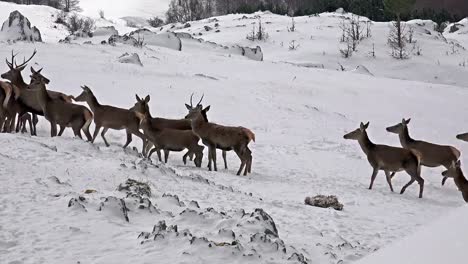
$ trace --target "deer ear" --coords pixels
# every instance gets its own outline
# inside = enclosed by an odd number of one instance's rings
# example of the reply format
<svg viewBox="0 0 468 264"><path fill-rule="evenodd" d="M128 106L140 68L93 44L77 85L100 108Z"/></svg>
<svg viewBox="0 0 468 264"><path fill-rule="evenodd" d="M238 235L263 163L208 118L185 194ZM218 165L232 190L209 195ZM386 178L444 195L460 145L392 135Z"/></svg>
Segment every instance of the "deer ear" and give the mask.
<svg viewBox="0 0 468 264"><path fill-rule="evenodd" d="M186 104L185 105L188 110L192 110L192 107L190 105Z"/></svg>
<svg viewBox="0 0 468 264"><path fill-rule="evenodd" d="M405 121L405 124L409 124L411 120L411 118L408 119L403 121Z"/></svg>
<svg viewBox="0 0 468 264"><path fill-rule="evenodd" d="M26 68L27 65L25 65L16 69L21 72L22 71Z"/></svg>
<svg viewBox="0 0 468 264"><path fill-rule="evenodd" d="M459 159L455 164L456 167L461 167L461 162Z"/></svg>
<svg viewBox="0 0 468 264"><path fill-rule="evenodd" d="M149 103L150 99L150 95L147 95L145 99L145 103Z"/></svg>
<svg viewBox="0 0 468 264"><path fill-rule="evenodd" d="M142 101L140 97L136 94L135 97L136 95L136 99L138 102Z"/></svg>
<svg viewBox="0 0 468 264"><path fill-rule="evenodd" d="M31 73L35 74L36 72L32 66L30 67Z"/></svg>
<svg viewBox="0 0 468 264"><path fill-rule="evenodd" d="M208 112L209 111L211 106L208 106L204 109L203 110L204 112Z"/></svg>
<svg viewBox="0 0 468 264"><path fill-rule="evenodd" d="M37 71L39 73L41 73L43 69L43 68L42 68Z"/></svg>

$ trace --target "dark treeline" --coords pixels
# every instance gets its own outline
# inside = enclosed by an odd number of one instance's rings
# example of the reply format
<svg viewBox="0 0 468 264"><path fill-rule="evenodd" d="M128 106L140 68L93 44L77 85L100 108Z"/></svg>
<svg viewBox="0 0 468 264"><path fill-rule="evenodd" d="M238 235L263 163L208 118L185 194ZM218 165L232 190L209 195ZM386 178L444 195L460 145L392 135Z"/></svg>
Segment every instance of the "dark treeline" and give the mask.
<svg viewBox="0 0 468 264"><path fill-rule="evenodd" d="M332 12L339 8L344 8L345 11L367 17L374 21L389 21L395 19L394 14L385 10L383 0L238 0L234 1L230 0L172 0L167 15L168 22L182 22L201 19L216 15L222 15L234 13L252 13L260 10L264 11L268 10L277 14L298 16L315 14L325 12ZM459 21L461 18L456 15L451 14L445 10L424 9L422 10L415 10L407 14L401 14L402 20L417 19L429 19L438 23Z"/></svg>

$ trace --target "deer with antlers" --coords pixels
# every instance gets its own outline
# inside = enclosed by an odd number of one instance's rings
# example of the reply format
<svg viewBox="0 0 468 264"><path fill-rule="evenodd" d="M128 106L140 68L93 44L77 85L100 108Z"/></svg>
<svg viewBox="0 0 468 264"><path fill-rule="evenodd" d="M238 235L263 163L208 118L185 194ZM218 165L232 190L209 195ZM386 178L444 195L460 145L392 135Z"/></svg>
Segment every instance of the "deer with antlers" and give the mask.
<svg viewBox="0 0 468 264"><path fill-rule="evenodd" d="M186 119L173 119L157 118L159 117L153 118L150 113L148 120L151 126L155 129L160 130L165 129L188 130L192 131L191 121ZM146 96L146 98L142 99L137 95L136 96L137 101L135 104L130 110L139 112L143 113L144 112L149 112L149 108L148 104L150 100L150 95ZM157 148L155 148L149 152L148 158L151 158L151 155L157 151L159 160L162 162L160 150ZM225 167L227 170L226 151L223 150L223 156ZM205 111L202 111L202 114L206 122L209 122ZM147 145L147 150L149 151L153 145L150 141ZM187 153L191 160L193 160L193 153ZM192 102L193 95L192 93L191 100Z"/></svg>
<svg viewBox="0 0 468 264"><path fill-rule="evenodd" d="M224 126L213 123L207 122L203 116L202 111L209 112L210 106L203 109L202 103L203 97L194 108L192 101L190 105L186 104L186 107L189 112L186 118L191 120L192 131L202 139L202 141L208 148L209 170L212 171L212 165L214 165L214 170L217 171L216 156L216 149L218 148L224 150L234 150L241 161L241 165L237 173L239 176L244 169L244 176L251 172L252 158L252 153L248 146L251 141L255 141L255 134L249 129L242 127L232 127Z"/></svg>
<svg viewBox="0 0 468 264"><path fill-rule="evenodd" d="M61 127L58 136L62 135L66 127L72 127L75 136L82 138L81 131L82 129L89 142L93 139L89 131L89 127L93 120L93 115L89 109L84 106L66 102L56 98L52 98L47 91L46 86L51 81L41 74L42 69L35 71L31 66L31 78L30 89L37 89L38 101L44 114L44 117L51 123L51 137L57 136L57 124Z"/></svg>
<svg viewBox="0 0 468 264"><path fill-rule="evenodd" d="M8 72L2 74L1 78L9 80L12 83L16 101L5 102L10 104L9 108L5 104L5 108L11 109L11 111L15 112L12 121L14 124L17 113L21 119L21 116L30 111L33 115L44 115L40 105L37 100L38 96L37 94L38 90L31 91L28 84L26 84L22 76L22 72L30 61L34 58L37 53L35 49L33 53L28 59L24 58L22 63L18 65L15 59L17 55L12 50L11 62L6 59L6 63L9 68ZM59 99L63 101L71 103L71 97L62 93L48 90L49 96L54 99ZM36 129L37 128L31 129L31 133L35 133Z"/></svg>
<svg viewBox="0 0 468 264"><path fill-rule="evenodd" d="M400 194L403 194L407 188L416 181L417 181L420 186L419 194L419 198L423 198L424 180L420 175L421 171L421 156L418 152L414 150L375 144L370 140L366 131L370 123L365 124L361 123L359 128L345 135L344 134L344 139L351 140L357 140L366 156L370 164L373 168L369 189L372 189L374 181L378 173L378 171L383 170L386 175L387 182L392 192L394 191L391 181L391 172L406 171L411 176L411 180L402 188Z"/></svg>
<svg viewBox="0 0 468 264"><path fill-rule="evenodd" d="M467 202L468 204L468 181L464 175L464 174L461 168L461 163L462 162L458 161L456 162L452 162L452 163L446 171L442 172L443 177L448 177L453 178L456 185L460 192L462 192L462 195L466 203Z"/></svg>
<svg viewBox="0 0 468 264"><path fill-rule="evenodd" d="M409 134L408 124L410 123L411 119L402 119L402 122L395 125L386 128L387 131L393 133L398 134L400 142L403 148L408 149L412 149L418 151L421 155L421 165L428 167L437 167L442 166L447 169L451 166L452 162L456 162L460 158L461 152L454 147L450 146L439 145L431 143L425 141L417 140L412 139ZM444 185L448 177L444 177L442 180L442 185Z"/></svg>
<svg viewBox="0 0 468 264"><path fill-rule="evenodd" d="M135 112L127 109L118 108L113 106L105 105L100 104L90 88L86 86L81 86L83 92L73 100L80 102L86 102L94 113L94 121L96 126L94 134L91 141L93 144L102 127L103 129L101 135L107 147L110 146L105 137L105 135L109 129L118 130L125 129L127 134L127 140L123 148L125 149L132 141L132 134L142 139L143 143L142 153L145 155L146 141L148 138L139 131L140 120Z"/></svg>

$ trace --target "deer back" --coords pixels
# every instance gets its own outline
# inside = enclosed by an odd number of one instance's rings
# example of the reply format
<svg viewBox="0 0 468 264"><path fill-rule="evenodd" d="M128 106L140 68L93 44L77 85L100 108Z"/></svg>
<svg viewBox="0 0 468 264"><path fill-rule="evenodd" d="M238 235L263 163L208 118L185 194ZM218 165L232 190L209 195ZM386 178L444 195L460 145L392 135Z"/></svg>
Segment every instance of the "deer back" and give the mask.
<svg viewBox="0 0 468 264"><path fill-rule="evenodd" d="M419 165L420 161L420 154L416 151L395 147L384 145L376 145L369 151L368 158L372 165L377 165L379 168L390 171L399 171L405 168L410 165Z"/></svg>
<svg viewBox="0 0 468 264"><path fill-rule="evenodd" d="M131 127L138 129L140 121L137 117L135 112L130 110L116 107L107 105L100 105L94 109L94 117L95 123L100 125L106 127L117 130Z"/></svg>

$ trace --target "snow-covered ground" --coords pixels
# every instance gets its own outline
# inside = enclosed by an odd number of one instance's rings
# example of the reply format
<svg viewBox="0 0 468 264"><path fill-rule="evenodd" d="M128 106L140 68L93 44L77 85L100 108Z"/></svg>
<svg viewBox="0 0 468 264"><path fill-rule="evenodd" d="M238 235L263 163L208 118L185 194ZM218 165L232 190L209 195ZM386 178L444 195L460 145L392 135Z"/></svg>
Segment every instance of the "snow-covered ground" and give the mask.
<svg viewBox="0 0 468 264"><path fill-rule="evenodd" d="M99 11L103 10L106 17L114 19L129 16L148 18L156 16L164 18L164 15L168 8L170 0L98 0L80 0L80 6L84 15L92 17L99 17Z"/></svg>
<svg viewBox="0 0 468 264"><path fill-rule="evenodd" d="M426 181L424 199L418 199L416 183L403 195L390 192L381 173L372 191L367 190L371 169L357 143L345 141L343 135L357 127L361 121L370 121L369 135L376 142L399 146L398 137L385 131L385 127L396 123L403 117L412 117L410 132L413 137L456 146L465 154L468 145L455 139L456 134L468 130L467 106L466 70L456 64L463 55L446 55L444 50L450 46L441 39L419 36L427 53L406 61L394 61L385 52L384 25L376 24L373 37L382 50L376 59L367 58L362 51L347 62L338 56L338 19L329 14L313 17L298 18L298 33L287 33L286 28L289 20L284 17L265 14L270 41L253 43L244 40L250 26L236 28L235 23L250 24L253 20L238 20L242 15L219 17L221 32L203 33L200 37L223 44L261 45L266 61L260 62L201 48L178 51L154 46L141 49L125 46L58 44L53 40L65 37L60 30L52 30L46 43L0 43L0 58L8 57L12 49L27 57L36 47L38 54L29 65L44 68L43 74L51 79L50 88L77 96L81 92L80 85L90 85L101 103L130 108L135 102L135 94L151 96L150 106L153 116L180 118L186 115L185 105L193 91L198 97L205 93L204 105L212 105L208 117L215 123L247 126L256 133L257 143L251 143L253 154L253 173L247 177L234 176L240 162L233 153L228 153L229 171L207 172L205 159L203 168L198 169L191 164L184 166L179 153L172 153L168 165L143 160L132 150L122 151L125 132L110 131L107 137L112 146L106 149L101 138L93 145L71 137L70 130L61 138L49 138L49 125L42 118L39 124L39 136L0 134L0 258L2 263L221 263L300 263L302 255L310 263L350 263L400 240L441 217L447 229L456 229L457 212L466 215L463 199L451 179L444 187L440 186L442 168L423 168L422 174ZM335 194L344 205L343 212L304 206L304 197L318 194ZM27 13L28 7L16 6L42 32L51 27L40 12ZM119 188L130 178L149 185L152 194ZM139 54L143 66L118 63L118 57L127 52ZM338 71L331 66L340 61L349 70L363 64L374 75ZM288 51L286 43L294 35L304 38L298 51ZM393 180L397 190L409 180L407 175L400 172ZM324 63L325 69L298 67L298 63ZM11 5L0 3L0 19L6 19ZM198 33L208 21L192 22L191 33ZM467 243L465 237L447 237L448 242ZM141 148L141 142L135 138L132 147ZM451 252L434 252L442 257ZM442 66L434 66L438 57ZM8 70L5 64L0 72Z"/></svg>

